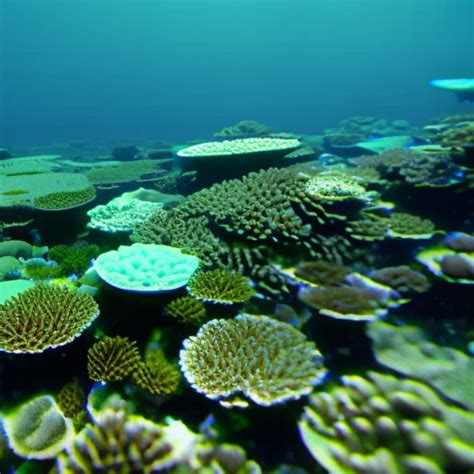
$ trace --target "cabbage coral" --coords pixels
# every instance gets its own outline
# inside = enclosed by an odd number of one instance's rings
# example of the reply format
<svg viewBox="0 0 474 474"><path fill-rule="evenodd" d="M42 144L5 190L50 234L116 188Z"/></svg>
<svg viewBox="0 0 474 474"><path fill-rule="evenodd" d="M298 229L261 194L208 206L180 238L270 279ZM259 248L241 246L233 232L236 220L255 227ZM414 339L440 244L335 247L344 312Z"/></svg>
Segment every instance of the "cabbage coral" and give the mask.
<svg viewBox="0 0 474 474"><path fill-rule="evenodd" d="M422 383L372 372L367 377L355 376L342 376L342 385L334 387L328 391L313 394L299 426L304 443L316 460L331 474L378 473L411 473L418 472L431 473L454 472L461 474L469 474L474 468L474 417L472 413L447 404L430 388Z"/></svg>
<svg viewBox="0 0 474 474"><path fill-rule="evenodd" d="M188 289L191 295L198 299L215 303L231 304L236 303L244 303L250 299L255 293L250 284L248 279L238 274L232 273L223 269L198 272L190 281L188 285Z"/></svg>
<svg viewBox="0 0 474 474"><path fill-rule="evenodd" d="M3 425L11 448L18 455L30 459L45 459L54 458L66 445L71 440L73 433L72 423L61 412L52 397L46 395L37 397L19 406L10 413L3 417Z"/></svg>
<svg viewBox="0 0 474 474"><path fill-rule="evenodd" d="M19 353L37 353L69 343L81 334L95 319L99 313L99 308L91 296L65 287L54 285L40 284L7 300L4 304L0 305L0 351Z"/></svg>
<svg viewBox="0 0 474 474"><path fill-rule="evenodd" d="M240 398L241 394L263 407L299 398L312 390L313 386L321 382L325 373L322 363L322 357L313 342L307 341L304 335L289 325L264 316L260 317L242 314L231 320L215 319L202 326L197 335L185 340L180 355L180 366L188 382L199 392L225 406L247 406L249 402Z"/></svg>
<svg viewBox="0 0 474 474"><path fill-rule="evenodd" d="M87 361L88 374L91 380L112 382L122 380L138 367L140 360L140 356L137 348L134 342L125 337L116 336L115 338L107 337L97 342L88 350Z"/></svg>

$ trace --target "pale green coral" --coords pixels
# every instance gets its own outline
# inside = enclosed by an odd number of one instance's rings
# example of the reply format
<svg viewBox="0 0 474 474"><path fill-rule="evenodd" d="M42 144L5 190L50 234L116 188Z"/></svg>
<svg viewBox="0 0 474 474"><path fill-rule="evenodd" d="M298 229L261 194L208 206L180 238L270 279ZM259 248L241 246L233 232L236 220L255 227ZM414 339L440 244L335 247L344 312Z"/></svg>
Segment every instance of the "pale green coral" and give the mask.
<svg viewBox="0 0 474 474"><path fill-rule="evenodd" d="M332 387L329 391L316 393L312 396L299 425L303 441L315 459L331 474L382 473L413 473L418 472L438 474L449 472L468 474L474 467L474 414L447 404L431 389L423 383L371 372L367 378L355 375L342 377L342 385Z"/></svg>
<svg viewBox="0 0 474 474"><path fill-rule="evenodd" d="M185 340L180 355L180 366L188 382L199 392L225 406L247 406L248 402L240 396L245 396L256 404L267 406L297 399L310 392L315 385L321 382L325 374L321 355L313 342L307 340L303 334L289 325L265 316L255 316L242 314L231 320L215 319L202 326L197 335Z"/></svg>
<svg viewBox="0 0 474 474"><path fill-rule="evenodd" d="M53 458L64 449L67 443L72 439L73 433L72 422L64 417L53 398L49 396L40 396L18 406L15 410L3 417L3 423L10 447L19 456L30 459L44 459Z"/></svg>

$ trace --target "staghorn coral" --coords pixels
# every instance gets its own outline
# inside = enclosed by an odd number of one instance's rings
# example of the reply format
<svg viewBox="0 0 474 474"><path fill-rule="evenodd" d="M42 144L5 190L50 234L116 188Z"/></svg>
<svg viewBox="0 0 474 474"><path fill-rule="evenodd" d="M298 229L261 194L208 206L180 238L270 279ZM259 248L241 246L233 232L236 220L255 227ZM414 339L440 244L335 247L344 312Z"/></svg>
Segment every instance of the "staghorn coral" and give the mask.
<svg viewBox="0 0 474 474"><path fill-rule="evenodd" d="M140 359L140 355L135 343L124 337L117 336L115 337L107 337L97 342L89 348L87 356L87 368L90 380L101 381L113 382L122 380L139 367Z"/></svg>
<svg viewBox="0 0 474 474"><path fill-rule="evenodd" d="M39 284L9 299L0 306L0 351L16 353L37 353L67 344L77 337L95 320L99 313L99 308L91 296L62 286Z"/></svg>
<svg viewBox="0 0 474 474"><path fill-rule="evenodd" d="M307 282L318 285L325 285L332 286L344 283L346 277L350 272L349 268L336 263L323 260L311 262L302 262L297 265L294 270L294 275L298 278Z"/></svg>
<svg viewBox="0 0 474 474"><path fill-rule="evenodd" d="M452 472L467 474L474 468L474 414L447 404L430 388L422 383L373 372L369 372L367 378L355 375L341 377L342 384L332 388L328 391L316 393L312 396L299 425L300 433L306 446L317 461L331 474L380 473L435 473Z"/></svg>
<svg viewBox="0 0 474 474"><path fill-rule="evenodd" d="M180 356L180 366L187 380L197 391L214 400L218 400L225 406L247 406L248 402L239 396L244 395L255 403L263 406L267 406L298 398L310 392L315 384L320 383L325 373L322 363L322 357L313 342L307 341L304 335L289 325L264 316L260 317L242 314L231 320L215 319L202 326L197 335L184 341Z"/></svg>
<svg viewBox="0 0 474 474"><path fill-rule="evenodd" d="M47 459L54 458L71 440L73 433L72 422L63 416L52 396L45 395L36 397L25 403L21 404L1 419L11 448L17 455L29 459Z"/></svg>
<svg viewBox="0 0 474 474"><path fill-rule="evenodd" d="M218 270L202 271L197 273L188 283L188 290L191 296L198 299L209 302L226 304L241 303L247 302L255 293L246 278L238 274L232 273L224 269L216 269Z"/></svg>
<svg viewBox="0 0 474 474"><path fill-rule="evenodd" d="M258 136L267 135L271 133L272 129L265 125L253 120L244 120L234 124L236 125L226 127L219 131L213 134L217 137L228 138L239 138L253 136Z"/></svg>
<svg viewBox="0 0 474 474"><path fill-rule="evenodd" d="M368 325L367 332L372 341L375 357L379 363L404 375L418 379L432 386L449 398L469 408L474 410L474 385L472 381L474 377L474 359L459 350L450 347L442 346L430 341L422 329L412 326L399 327L380 321L374 321Z"/></svg>
<svg viewBox="0 0 474 474"><path fill-rule="evenodd" d="M175 299L166 305L165 310L165 314L183 323L200 324L206 319L206 310L204 305L201 301L189 296L183 296Z"/></svg>
<svg viewBox="0 0 474 474"><path fill-rule="evenodd" d="M148 350L146 354L144 362L140 362L132 374L133 379L139 387L153 395L170 395L176 392L180 384L181 376L178 367L168 361L165 356L162 350L158 349Z"/></svg>
<svg viewBox="0 0 474 474"><path fill-rule="evenodd" d="M421 273L412 269L409 266L404 265L400 266L392 267L387 267L374 271L370 273L370 278L382 284L390 287L402 294L421 293L426 291L431 287L429 280Z"/></svg>

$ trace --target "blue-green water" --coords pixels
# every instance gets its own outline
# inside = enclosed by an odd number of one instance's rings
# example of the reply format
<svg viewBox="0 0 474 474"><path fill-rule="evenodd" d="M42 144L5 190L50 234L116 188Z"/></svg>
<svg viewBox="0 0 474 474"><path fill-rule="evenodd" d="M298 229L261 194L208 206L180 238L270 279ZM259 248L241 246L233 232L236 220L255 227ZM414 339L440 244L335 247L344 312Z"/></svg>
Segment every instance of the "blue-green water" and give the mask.
<svg viewBox="0 0 474 474"><path fill-rule="evenodd" d="M353 0L186 0L0 0L0 473L120 474L139 473L204 474L469 474L474 472L474 327L471 314L474 273L474 5L470 0L359 1Z"/></svg>

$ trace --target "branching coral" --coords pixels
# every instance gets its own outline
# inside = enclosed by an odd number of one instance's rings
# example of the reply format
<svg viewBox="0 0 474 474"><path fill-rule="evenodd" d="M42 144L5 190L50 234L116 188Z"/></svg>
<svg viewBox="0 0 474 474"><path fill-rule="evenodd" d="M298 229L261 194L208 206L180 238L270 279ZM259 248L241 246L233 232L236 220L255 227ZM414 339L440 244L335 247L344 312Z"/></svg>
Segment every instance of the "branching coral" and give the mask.
<svg viewBox="0 0 474 474"><path fill-rule="evenodd" d="M237 303L244 303L250 299L255 293L249 283L248 279L238 274L232 273L224 269L219 269L215 270L198 272L190 281L188 285L188 291L194 297L201 300L216 303L230 304Z"/></svg>
<svg viewBox="0 0 474 474"><path fill-rule="evenodd" d="M45 459L54 458L71 440L73 433L72 423L62 414L52 397L46 395L37 397L19 406L12 412L3 417L3 425L5 429L10 447L18 455L30 459Z"/></svg>
<svg viewBox="0 0 474 474"><path fill-rule="evenodd" d="M180 384L181 376L178 367L167 360L161 348L146 351L145 362L140 362L132 374L134 381L139 387L153 395L170 395L176 392Z"/></svg>
<svg viewBox="0 0 474 474"><path fill-rule="evenodd" d="M61 275L68 276L73 274L82 275L88 268L90 266L91 260L99 255L100 251L99 247L96 245L57 245L48 250L48 259L58 262L59 266L58 270Z"/></svg>
<svg viewBox="0 0 474 474"><path fill-rule="evenodd" d="M101 381L113 382L122 380L139 367L140 359L139 352L134 342L125 337L115 336L117 337L107 337L97 342L88 350L87 360L87 367L89 376L92 380Z"/></svg>
<svg viewBox="0 0 474 474"><path fill-rule="evenodd" d="M234 405L247 406L248 402L238 397L242 394L259 405L266 406L298 398L310 392L315 384L321 382L325 373L322 363L322 357L313 342L307 341L304 335L286 323L282 323L265 316L240 315L231 320L213 320L202 326L197 335L186 340L180 353L180 366L188 382L199 392L211 399L218 400L225 406Z"/></svg>
<svg viewBox="0 0 474 474"><path fill-rule="evenodd" d="M474 467L474 414L444 403L427 385L410 380L398 379L392 376L371 372L367 378L359 376L342 376L342 384L324 392L314 393L299 426L304 443L316 460L331 474L366 473L403 473L426 472L434 473L449 472L468 474Z"/></svg>
<svg viewBox="0 0 474 474"><path fill-rule="evenodd" d="M189 296L184 296L175 299L165 306L165 313L169 316L176 319L181 322L185 323L198 324L202 323L206 317L206 310L204 305L201 301Z"/></svg>
<svg viewBox="0 0 474 474"><path fill-rule="evenodd" d="M70 342L80 335L95 319L99 313L99 308L91 296L65 287L54 285L40 284L8 300L0 306L0 351L19 353L38 353L50 348L61 346Z"/></svg>

